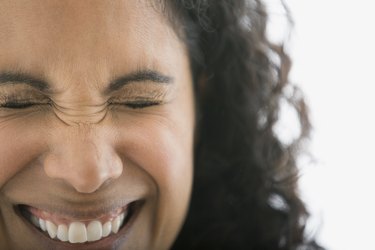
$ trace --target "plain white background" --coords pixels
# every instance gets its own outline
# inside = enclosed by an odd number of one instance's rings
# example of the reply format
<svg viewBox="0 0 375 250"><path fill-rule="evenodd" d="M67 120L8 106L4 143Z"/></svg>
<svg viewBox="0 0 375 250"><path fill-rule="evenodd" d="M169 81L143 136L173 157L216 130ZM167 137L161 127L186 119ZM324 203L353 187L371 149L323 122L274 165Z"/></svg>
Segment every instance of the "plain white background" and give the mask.
<svg viewBox="0 0 375 250"><path fill-rule="evenodd" d="M292 13L295 24L288 48L293 60L291 80L303 89L310 108L314 127L310 148L317 162L303 162L300 185L303 197L313 215L308 224L308 231L316 234L319 241L329 250L361 250L374 249L375 204L374 200L375 178L375 61L375 2L367 0L285 0ZM269 35L276 40L285 37L283 14L279 0L267 0L271 15Z"/></svg>

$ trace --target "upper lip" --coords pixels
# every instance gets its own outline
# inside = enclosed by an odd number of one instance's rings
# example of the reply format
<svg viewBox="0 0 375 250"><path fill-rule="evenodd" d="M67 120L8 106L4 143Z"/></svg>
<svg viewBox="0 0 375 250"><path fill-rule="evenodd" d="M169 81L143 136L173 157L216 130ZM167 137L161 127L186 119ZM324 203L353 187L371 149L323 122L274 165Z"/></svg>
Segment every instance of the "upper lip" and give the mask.
<svg viewBox="0 0 375 250"><path fill-rule="evenodd" d="M117 210L117 209L124 208L134 201L127 200L122 200L115 202L103 201L99 202L95 202L95 204L86 203L76 204L73 205L68 203L63 205L55 204L54 203L48 204L19 204L18 206L22 209L29 207L37 208L37 209L52 213L61 217L68 218L79 221L89 220L99 218L104 215L109 214Z"/></svg>

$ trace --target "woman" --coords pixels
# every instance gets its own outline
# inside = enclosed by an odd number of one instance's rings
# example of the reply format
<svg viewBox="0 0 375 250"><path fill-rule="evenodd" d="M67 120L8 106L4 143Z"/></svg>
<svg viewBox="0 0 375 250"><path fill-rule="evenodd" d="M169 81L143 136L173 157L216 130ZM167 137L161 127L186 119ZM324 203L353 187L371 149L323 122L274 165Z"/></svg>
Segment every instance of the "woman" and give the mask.
<svg viewBox="0 0 375 250"><path fill-rule="evenodd" d="M301 115L302 134L292 145L283 145L272 131L278 117L279 102L286 84L287 59L280 49L270 44L265 37L266 14L260 1L223 0L139 1L96 1L52 0L15 1L7 0L0 3L0 240L1 249L295 249L303 246L318 249L313 242L306 242L304 234L306 211L296 192L296 151L298 143L307 135L308 125L302 100L293 100ZM271 53L281 59L281 65L271 63Z"/></svg>

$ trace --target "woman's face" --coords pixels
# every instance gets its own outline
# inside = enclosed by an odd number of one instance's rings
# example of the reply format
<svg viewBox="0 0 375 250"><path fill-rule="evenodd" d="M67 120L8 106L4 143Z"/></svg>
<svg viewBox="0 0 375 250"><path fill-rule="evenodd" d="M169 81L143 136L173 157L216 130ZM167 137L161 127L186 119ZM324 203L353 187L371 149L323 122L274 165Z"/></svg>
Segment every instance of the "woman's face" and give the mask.
<svg viewBox="0 0 375 250"><path fill-rule="evenodd" d="M85 1L66 0L36 1L5 1L0 2L0 243L4 249L64 249L72 247L87 249L165 249L171 245L183 221L189 201L192 178L194 114L191 73L186 49L164 16L151 5L150 1L105 1L101 0Z"/></svg>

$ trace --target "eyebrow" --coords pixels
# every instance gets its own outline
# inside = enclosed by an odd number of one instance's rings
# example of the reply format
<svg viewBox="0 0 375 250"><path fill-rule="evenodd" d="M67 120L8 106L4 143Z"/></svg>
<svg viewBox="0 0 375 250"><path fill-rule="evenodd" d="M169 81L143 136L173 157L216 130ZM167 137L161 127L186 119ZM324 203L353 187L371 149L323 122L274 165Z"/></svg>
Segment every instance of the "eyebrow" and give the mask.
<svg viewBox="0 0 375 250"><path fill-rule="evenodd" d="M150 81L155 83L164 84L169 84L173 83L173 77L165 75L159 72L152 70L141 70L143 71L139 71L117 78L110 83L106 91L106 93L117 91L127 84L131 83L132 82L143 82Z"/></svg>
<svg viewBox="0 0 375 250"><path fill-rule="evenodd" d="M41 91L48 91L51 87L44 81L27 74L19 72L3 72L1 73L0 74L0 86L2 85L15 84L26 84L32 87Z"/></svg>
<svg viewBox="0 0 375 250"><path fill-rule="evenodd" d="M165 75L157 71L151 70L142 70L121 76L111 81L105 92L110 93L116 91L120 89L127 84L134 82L141 82L150 81L156 83L165 84L169 84L173 82L173 77ZM0 72L0 85L17 84L26 84L38 90L45 92L50 92L51 86L47 82L41 79L36 78L28 74L20 72Z"/></svg>

